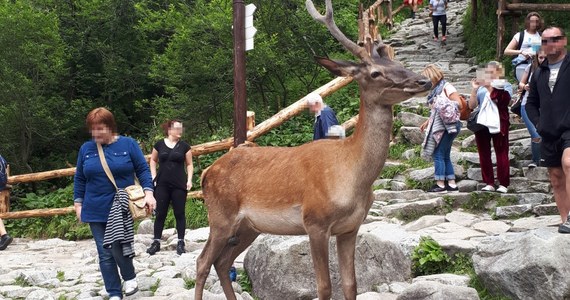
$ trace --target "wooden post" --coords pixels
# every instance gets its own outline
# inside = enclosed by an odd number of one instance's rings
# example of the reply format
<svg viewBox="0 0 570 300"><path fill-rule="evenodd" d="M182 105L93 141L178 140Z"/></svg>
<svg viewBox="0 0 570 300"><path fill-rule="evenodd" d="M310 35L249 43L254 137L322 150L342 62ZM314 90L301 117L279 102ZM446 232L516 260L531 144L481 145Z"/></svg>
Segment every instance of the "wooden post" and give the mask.
<svg viewBox="0 0 570 300"><path fill-rule="evenodd" d="M255 112L251 111L247 111L246 120L246 129L247 131L251 131L255 126Z"/></svg>
<svg viewBox="0 0 570 300"><path fill-rule="evenodd" d="M233 0L233 17L234 53L234 134L234 148L246 140L245 118L246 112L246 90L245 41L245 5L243 0Z"/></svg>
<svg viewBox="0 0 570 300"><path fill-rule="evenodd" d="M502 57L503 53L503 39L505 31L505 25L503 13L505 12L506 8L506 0L499 0L498 5L497 15L498 17L497 38L496 59L498 61L500 61Z"/></svg>
<svg viewBox="0 0 570 300"><path fill-rule="evenodd" d="M516 10L537 11L570 11L570 4L563 4L529 3L512 3L510 4L505 4L505 7L503 9L512 10Z"/></svg>
<svg viewBox="0 0 570 300"><path fill-rule="evenodd" d="M359 4L358 23L358 29L359 31L357 44L362 47L364 44L365 39L364 38L364 26L363 16L364 12L363 5L362 3Z"/></svg>
<svg viewBox="0 0 570 300"><path fill-rule="evenodd" d="M471 14L471 21L473 25L477 24L478 12L478 0L471 0L472 11Z"/></svg>

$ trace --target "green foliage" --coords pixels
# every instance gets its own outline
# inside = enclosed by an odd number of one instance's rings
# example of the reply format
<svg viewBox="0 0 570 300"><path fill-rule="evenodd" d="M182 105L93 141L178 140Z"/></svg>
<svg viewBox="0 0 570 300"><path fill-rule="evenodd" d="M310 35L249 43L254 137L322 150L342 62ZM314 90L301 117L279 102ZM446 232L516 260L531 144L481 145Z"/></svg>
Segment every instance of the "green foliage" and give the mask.
<svg viewBox="0 0 570 300"><path fill-rule="evenodd" d="M411 148L412 147L408 144L402 143L398 143L390 145L388 156L389 159L393 159L397 160L402 158L402 154L407 150Z"/></svg>
<svg viewBox="0 0 570 300"><path fill-rule="evenodd" d="M429 236L424 236L420 238L420 243L414 249L412 253L412 270L416 276L436 274L443 273L447 269L450 262L449 256L445 253L439 244Z"/></svg>
<svg viewBox="0 0 570 300"><path fill-rule="evenodd" d="M23 287L29 287L30 285L30 283L25 279L24 275L19 275L21 276L16 277L14 282L14 286L15 285Z"/></svg>
<svg viewBox="0 0 570 300"><path fill-rule="evenodd" d="M187 289L189 290L195 287L196 283L195 279L188 278L184 279L184 285L185 289Z"/></svg>
<svg viewBox="0 0 570 300"><path fill-rule="evenodd" d="M407 168L406 164L403 164L399 165L387 166L383 168L381 174L380 173L380 178L385 179L391 179L395 177L397 175L402 175L403 173Z"/></svg>
<svg viewBox="0 0 570 300"><path fill-rule="evenodd" d="M155 283L152 285L151 285L149 290L154 294L156 292L160 285L160 281L162 280L158 279L157 279Z"/></svg>
<svg viewBox="0 0 570 300"><path fill-rule="evenodd" d="M61 282L63 282L65 279L65 272L63 271L58 270L57 273L56 278Z"/></svg>
<svg viewBox="0 0 570 300"><path fill-rule="evenodd" d="M186 222L186 228L193 229L205 227L209 227L208 223L207 210L205 205L201 199L195 199L191 198L187 200L185 208ZM165 224L165 228L175 228L176 221L172 209L169 209L166 219Z"/></svg>
<svg viewBox="0 0 570 300"><path fill-rule="evenodd" d="M60 216L37 218L31 218L8 220L5 225L12 236L31 238L53 238L57 237L72 240L91 238L91 233L87 224L82 223L78 223L75 214L69 214ZM20 198L12 204L12 211L18 211L48 208L58 208L72 206L73 192L73 186L70 185L64 188L51 191L38 191L38 194L34 193L27 193L24 198Z"/></svg>
<svg viewBox="0 0 570 300"><path fill-rule="evenodd" d="M253 289L251 281L247 273L244 269L238 269L237 272L238 272L237 281L238 283L241 287L244 292L247 292L255 298L253 299L257 299L258 298L253 295Z"/></svg>
<svg viewBox="0 0 570 300"><path fill-rule="evenodd" d="M433 166L433 162L429 162L419 157L415 157L410 159L405 163L410 167L416 169L420 169L427 168L431 166Z"/></svg>

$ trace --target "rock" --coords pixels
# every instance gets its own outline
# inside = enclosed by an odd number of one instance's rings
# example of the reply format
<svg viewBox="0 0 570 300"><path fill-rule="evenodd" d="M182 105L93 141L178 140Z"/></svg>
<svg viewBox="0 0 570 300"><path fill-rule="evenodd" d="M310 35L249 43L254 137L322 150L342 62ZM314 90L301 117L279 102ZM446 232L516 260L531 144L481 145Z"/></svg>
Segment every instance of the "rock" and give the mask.
<svg viewBox="0 0 570 300"><path fill-rule="evenodd" d="M419 190L408 190L403 193L399 191L377 190L373 192L375 201L389 201L393 199L402 199L411 200L416 199L422 197L422 199L427 199L425 198L426 194L425 191Z"/></svg>
<svg viewBox="0 0 570 300"><path fill-rule="evenodd" d="M416 127L418 127L428 119L427 117L420 116L420 115L408 112L401 112L397 115L398 119L402 121L403 126Z"/></svg>
<svg viewBox="0 0 570 300"><path fill-rule="evenodd" d="M25 299L26 300L54 300L56 299L55 294L49 291L45 290L36 290L31 292L30 292Z"/></svg>
<svg viewBox="0 0 570 300"><path fill-rule="evenodd" d="M481 237L486 235L482 233L460 225L454 223L446 222L417 231L418 234L422 236L430 236L437 241L444 240L466 240L475 237Z"/></svg>
<svg viewBox="0 0 570 300"><path fill-rule="evenodd" d="M518 217L523 215L532 211L532 205L530 204L520 204L522 205L518 205L506 206L496 207L495 212L496 217L499 218L509 218Z"/></svg>
<svg viewBox="0 0 570 300"><path fill-rule="evenodd" d="M446 221L454 223L463 226L468 227L479 221L480 219L479 217L473 214L458 211L454 211L450 213L447 213L445 217Z"/></svg>
<svg viewBox="0 0 570 300"><path fill-rule="evenodd" d="M404 228L409 231L416 231L428 227L443 223L445 222L445 218L444 216L434 215L426 215L421 217L415 221L410 222L410 223L405 225Z"/></svg>
<svg viewBox="0 0 570 300"><path fill-rule="evenodd" d="M467 287L470 280L470 276L451 274L437 274L431 275L421 276L417 277L412 280L412 284L420 281L437 282L446 285L458 286L462 286Z"/></svg>
<svg viewBox="0 0 570 300"><path fill-rule="evenodd" d="M519 232L542 228L552 227L556 228L561 223L561 219L559 215L549 215L551 216L546 216L532 217L522 218L512 221L512 226L510 230L512 232Z"/></svg>
<svg viewBox="0 0 570 300"><path fill-rule="evenodd" d="M556 203L548 203L550 204L538 205L534 207L532 213L540 216L547 215L558 215L558 209L556 205Z"/></svg>
<svg viewBox="0 0 570 300"><path fill-rule="evenodd" d="M405 203L399 203L385 206L381 209L383 216L399 216L402 218L417 217L428 214L432 214L442 208L444 204L443 198L437 198Z"/></svg>
<svg viewBox="0 0 570 300"><path fill-rule="evenodd" d="M511 226L508 225L501 221L484 221L476 223L472 227L472 228L478 231L480 231L488 235L496 235L507 232L510 228Z"/></svg>
<svg viewBox="0 0 570 300"><path fill-rule="evenodd" d="M419 281L413 284L397 297L397 300L416 300L420 299L425 300L439 300L443 299L464 300L478 300L479 298L476 290L469 287L446 285L437 282Z"/></svg>
<svg viewBox="0 0 570 300"><path fill-rule="evenodd" d="M150 219L145 219L141 221L137 229L136 233L139 234L145 234L152 235L154 232L154 222Z"/></svg>
<svg viewBox="0 0 570 300"><path fill-rule="evenodd" d="M555 228L542 228L522 233L515 233L489 237L481 240L479 249L473 256L473 262L476 273L485 285L492 293L504 295L512 299L533 299L538 295L543 299L563 299L570 294L570 281L566 280L570 277L570 270L564 262L570 260L570 248L566 245L570 244L570 236L557 233Z"/></svg>
<svg viewBox="0 0 570 300"><path fill-rule="evenodd" d="M404 126L400 128L400 133L404 140L413 145L423 144L422 143L424 139L424 133L422 133L418 127L408 127Z"/></svg>
<svg viewBox="0 0 570 300"><path fill-rule="evenodd" d="M390 182L390 189L393 191L403 191L407 190L408 187L406 183L405 182L395 181L395 180Z"/></svg>
<svg viewBox="0 0 570 300"><path fill-rule="evenodd" d="M285 299L312 298L316 297L316 284L307 236L286 237L282 236L265 236L253 243L245 257L244 266L252 282L254 294L261 299ZM373 231L379 226L372 223L362 226L357 238L355 264L358 286L358 294L371 291L377 284L408 280L411 276L411 263L402 250L401 246L390 241L385 238L386 233L382 232L380 237ZM329 245L330 272L333 289L333 297L342 296L335 243L333 237ZM408 236L403 229L398 229L403 235ZM392 224L382 224L386 226L399 226Z"/></svg>

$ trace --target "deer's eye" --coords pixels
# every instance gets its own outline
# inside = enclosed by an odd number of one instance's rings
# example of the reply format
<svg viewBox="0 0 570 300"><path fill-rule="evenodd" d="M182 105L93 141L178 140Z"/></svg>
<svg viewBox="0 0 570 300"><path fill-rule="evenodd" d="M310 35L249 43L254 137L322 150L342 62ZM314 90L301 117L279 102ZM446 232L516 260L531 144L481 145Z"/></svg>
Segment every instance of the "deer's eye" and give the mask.
<svg viewBox="0 0 570 300"><path fill-rule="evenodd" d="M381 74L380 72L376 71L375 71L371 73L371 77L375 79L376 78L380 76Z"/></svg>

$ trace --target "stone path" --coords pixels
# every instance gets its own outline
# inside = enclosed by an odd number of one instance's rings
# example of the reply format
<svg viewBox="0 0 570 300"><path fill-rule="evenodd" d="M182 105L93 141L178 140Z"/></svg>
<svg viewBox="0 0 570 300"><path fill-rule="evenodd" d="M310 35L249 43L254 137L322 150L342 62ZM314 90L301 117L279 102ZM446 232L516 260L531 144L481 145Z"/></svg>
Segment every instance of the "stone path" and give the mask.
<svg viewBox="0 0 570 300"><path fill-rule="evenodd" d="M508 232L523 232L539 228L554 232L559 221L552 199L545 169L541 168L530 170L523 167L525 161L513 160L512 181L509 195L493 194L483 213L467 213L460 208L470 203L472 192L478 195L481 181L477 153L459 151L474 144L473 137L463 128L460 140L456 140L452 157L457 168L460 192L445 196L427 193L409 188L406 182L409 178L419 181L432 180L433 168L397 174L393 179L379 180L374 184L388 188L375 191L375 202L365 223L382 222L398 226L416 236L429 234L448 251L474 252L482 238L499 235ZM92 240L72 242L56 239L36 241L16 238L7 250L0 252L0 299L79 299L102 300L107 298L98 269L96 250ZM450 1L448 15L449 30L447 46L443 47L431 39L432 33L431 20L425 11L420 12L416 20L406 20L396 27L397 32L386 42L395 47L396 55L407 67L419 73L428 63L436 63L461 93L468 93L470 88L469 82L475 71L475 60L466 56L466 51L461 41L463 32L460 23L469 1ZM208 236L208 228L186 231L188 253L178 256L175 252L176 242L174 228L165 231L162 251L151 257L145 251L151 240L151 221L145 221L141 225L135 239L135 266L140 289L138 293L124 299L193 299L193 281L195 277L195 262ZM399 116L404 125L401 136L416 145L421 137L418 126L424 121L423 117L408 113L404 113ZM396 299L410 283L383 285L379 290L383 294L372 292L360 295L357 299ZM529 156L528 135L525 129L511 131L512 156ZM213 270L207 283L206 299L225 299ZM412 109L424 102L424 98L416 98L406 102L402 105ZM237 299L254 299L247 293L242 293L236 283ZM393 217L416 217L414 221L406 224ZM236 267L242 268L243 255L236 260ZM498 206L501 201L511 204L507 206ZM387 167L398 163L388 163Z"/></svg>

